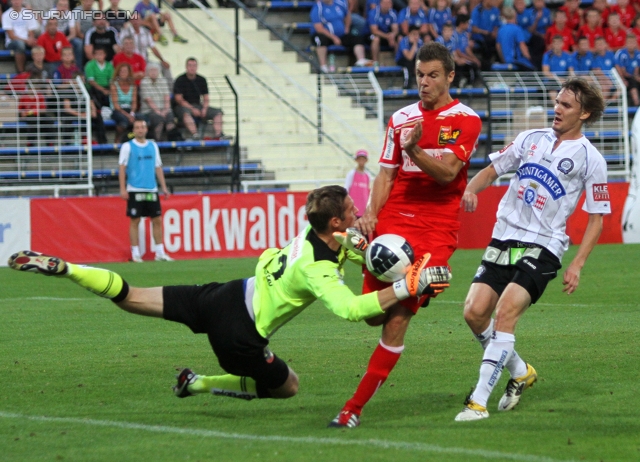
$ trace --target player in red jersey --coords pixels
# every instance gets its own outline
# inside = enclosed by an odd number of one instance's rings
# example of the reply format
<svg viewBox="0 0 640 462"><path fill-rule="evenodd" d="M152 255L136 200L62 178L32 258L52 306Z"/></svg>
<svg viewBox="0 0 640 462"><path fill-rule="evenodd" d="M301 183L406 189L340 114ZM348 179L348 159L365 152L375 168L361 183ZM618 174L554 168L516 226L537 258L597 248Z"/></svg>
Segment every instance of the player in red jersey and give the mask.
<svg viewBox="0 0 640 462"><path fill-rule="evenodd" d="M431 252L430 265L448 265L448 260L456 248L460 223L458 218L461 198L467 183L468 162L475 150L481 129L481 120L472 109L451 98L449 88L454 76L454 62L449 51L443 45L433 42L422 46L417 55L416 72L420 101L397 111L390 119L380 160L380 173L375 179L366 212L355 224L359 229L370 237L390 233L402 235L409 241L416 255ZM363 407L385 381L397 362L404 347L404 337L411 319L420 306L425 306L429 298L423 297L408 303L397 303L387 314L370 319L367 323L374 326L383 325L381 340L371 357L367 370L353 396L329 426L336 427L354 427L359 425L359 418ZM366 271L362 293L368 293L388 286Z"/></svg>

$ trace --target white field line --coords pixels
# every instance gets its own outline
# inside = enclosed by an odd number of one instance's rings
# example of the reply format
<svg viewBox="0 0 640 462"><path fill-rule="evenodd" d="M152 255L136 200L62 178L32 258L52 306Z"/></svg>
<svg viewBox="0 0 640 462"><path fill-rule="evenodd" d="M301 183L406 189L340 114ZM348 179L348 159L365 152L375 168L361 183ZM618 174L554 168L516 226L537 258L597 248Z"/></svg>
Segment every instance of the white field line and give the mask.
<svg viewBox="0 0 640 462"><path fill-rule="evenodd" d="M30 300L39 301L77 301L90 300L94 299L90 297L79 298L57 297L18 297L14 298L0 298L0 301L26 301Z"/></svg>
<svg viewBox="0 0 640 462"><path fill-rule="evenodd" d="M306 437L294 437L274 435L258 435L223 432L203 429L187 428L141 424L129 422L62 417L37 416L5 412L0 411L0 418L14 419L67 424L72 424L102 427L108 427L151 432L177 434L210 438L215 439L226 439L262 442L278 442L319 446L330 445L375 447L386 449L396 449L419 452L445 454L458 454L473 457L479 457L489 459L509 460L529 462L559 462L555 459L535 455L517 454L477 449L470 449L455 447L447 447L424 443L419 443L377 440L358 440L334 438Z"/></svg>

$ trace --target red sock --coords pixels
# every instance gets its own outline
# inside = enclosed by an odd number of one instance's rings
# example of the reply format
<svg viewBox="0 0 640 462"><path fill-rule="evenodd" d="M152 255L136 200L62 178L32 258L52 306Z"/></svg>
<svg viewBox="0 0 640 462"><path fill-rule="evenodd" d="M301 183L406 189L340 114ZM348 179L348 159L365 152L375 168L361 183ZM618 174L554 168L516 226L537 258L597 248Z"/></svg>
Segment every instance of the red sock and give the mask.
<svg viewBox="0 0 640 462"><path fill-rule="evenodd" d="M362 378L354 395L345 405L343 409L360 414L362 409L373 396L381 385L384 383L399 359L403 347L394 347L398 352L391 351L381 344L379 344L371 356L366 373Z"/></svg>

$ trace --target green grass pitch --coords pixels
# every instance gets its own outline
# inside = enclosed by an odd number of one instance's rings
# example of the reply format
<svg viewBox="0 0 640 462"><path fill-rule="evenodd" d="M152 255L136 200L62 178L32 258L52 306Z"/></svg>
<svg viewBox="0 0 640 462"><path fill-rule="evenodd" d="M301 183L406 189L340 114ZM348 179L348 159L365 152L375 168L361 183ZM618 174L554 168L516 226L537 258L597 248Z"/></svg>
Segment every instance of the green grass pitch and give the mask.
<svg viewBox="0 0 640 462"><path fill-rule="evenodd" d="M301 382L299 395L289 400L254 400L250 402L206 395L180 400L171 391L177 369L190 366L198 373L215 374L221 371L206 339L177 324L131 315L67 281L0 268L0 460L135 461L266 461L425 461L511 460L520 461L640 461L639 361L640 305L638 301L640 245L603 245L596 247L584 271L578 291L569 297L561 292L561 276L551 283L541 301L529 309L518 325L516 348L522 357L536 367L540 379L512 413L495 411L507 379L504 374L489 403L490 419L477 422L453 422L465 396L476 381L482 352L462 319L462 304L482 251L458 251L451 260L454 277L451 288L413 319L406 340L406 349L391 377L364 410L361 427L350 430L327 429L327 425L354 391L379 338L380 329L341 320L316 302L273 337L271 348L298 372ZM132 285L145 286L223 281L250 275L256 259L236 259L100 265L121 273ZM359 292L361 279L356 266L348 269L348 285ZM575 253L575 247L564 257L565 268Z"/></svg>

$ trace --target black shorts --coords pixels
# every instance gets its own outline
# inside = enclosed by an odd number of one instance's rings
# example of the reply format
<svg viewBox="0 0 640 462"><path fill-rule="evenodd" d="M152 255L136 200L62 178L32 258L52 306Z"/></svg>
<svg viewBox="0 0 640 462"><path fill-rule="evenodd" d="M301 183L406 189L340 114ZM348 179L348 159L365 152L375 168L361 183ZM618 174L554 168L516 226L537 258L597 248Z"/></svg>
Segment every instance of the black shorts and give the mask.
<svg viewBox="0 0 640 462"><path fill-rule="evenodd" d="M557 271L562 267L558 258L545 248L537 245L515 241L500 241L496 239L492 239L483 256L483 260L474 278L472 283L483 283L488 285L500 296L508 284L513 282L524 288L531 296L532 304L537 302L543 293L549 281L557 277Z"/></svg>
<svg viewBox="0 0 640 462"><path fill-rule="evenodd" d="M159 197L157 192L152 193L142 192L129 192L129 198L127 204L127 216L134 218L141 217L149 217L154 218L161 215L161 209Z"/></svg>
<svg viewBox="0 0 640 462"><path fill-rule="evenodd" d="M218 283L190 286L163 286L163 315L165 319L185 324L196 334L207 334L211 345L221 367L227 372L234 375L252 377L258 384L270 389L276 389L285 383L289 374L289 369L285 362L273 354L268 347L269 340L259 334L253 321L250 317L244 299L244 280L235 280L224 284Z"/></svg>
<svg viewBox="0 0 640 462"><path fill-rule="evenodd" d="M357 45L364 45L364 37L358 35L356 36L350 34L346 34L341 37L340 38L342 46L347 48L351 48ZM314 34L311 38L312 45L317 47L322 46L329 46L334 45L334 42L327 36L323 34Z"/></svg>

